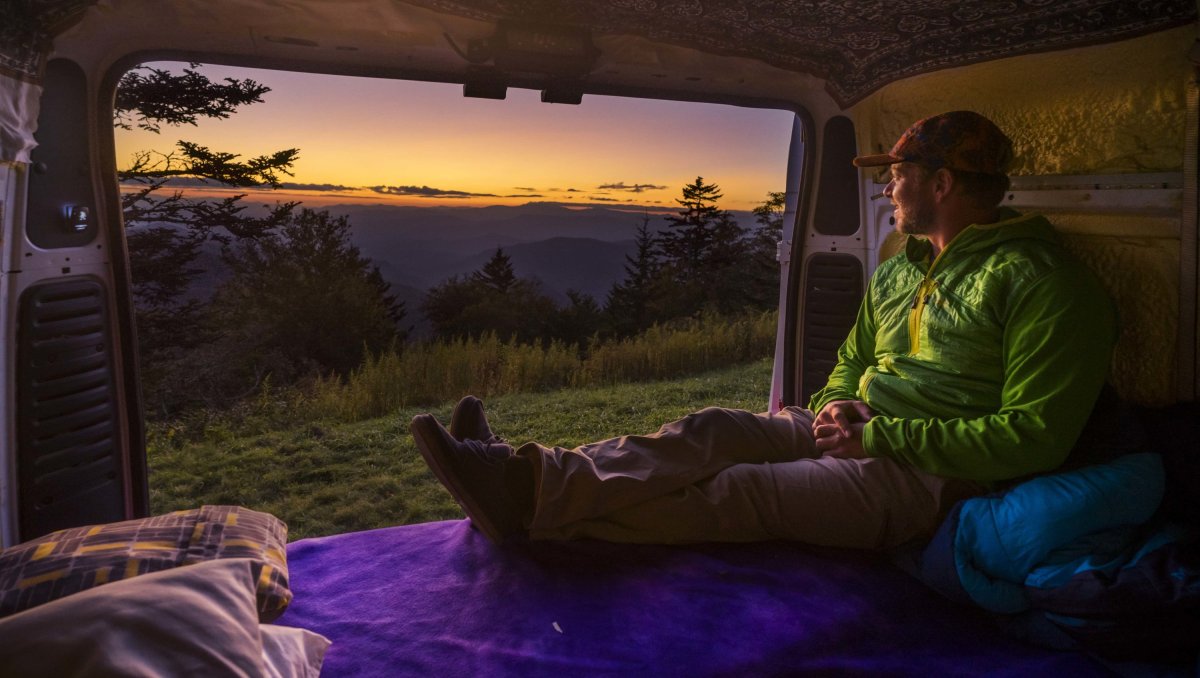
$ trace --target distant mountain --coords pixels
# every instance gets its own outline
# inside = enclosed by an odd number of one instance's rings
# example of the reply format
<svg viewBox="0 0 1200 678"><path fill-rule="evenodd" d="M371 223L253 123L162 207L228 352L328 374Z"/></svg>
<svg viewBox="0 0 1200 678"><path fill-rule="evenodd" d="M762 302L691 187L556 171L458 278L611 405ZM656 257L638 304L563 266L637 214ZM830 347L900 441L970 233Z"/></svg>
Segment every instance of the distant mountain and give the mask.
<svg viewBox="0 0 1200 678"><path fill-rule="evenodd" d="M390 251L402 242L406 247L445 252L504 247L521 242L532 242L558 237L572 237L611 241L632 239L643 215L601 208L571 209L559 206L542 206L463 208L344 205L326 207L331 213L347 216L352 224L356 242L365 253L380 248Z"/></svg>
<svg viewBox="0 0 1200 678"><path fill-rule="evenodd" d="M510 256L516 275L541 281L544 291L557 301L565 302L568 289L589 294L602 304L611 286L624 279L625 256L634 254L636 229L645 215L641 211L603 207L577 207L551 203L531 203L519 206L461 207L421 207L350 204L321 208L349 218L352 242L376 264L398 298L407 304L410 322L419 322L419 303L426 290L454 275L466 275L482 267L499 246ZM189 296L206 299L227 275L214 243L208 243L198 264L205 269ZM756 225L751 212L733 212L743 227ZM662 214L649 214L652 231L667 227Z"/></svg>
<svg viewBox="0 0 1200 678"><path fill-rule="evenodd" d="M562 302L568 289L590 294L602 303L610 287L624 278L625 255L634 251L635 241L608 242L587 238L564 238L510 245L502 249L511 259L515 273L520 277L539 279L547 293ZM379 267L384 278L393 284L426 290L454 275L463 276L480 269L495 252L495 247L454 251L409 250L403 246L391 248L362 249Z"/></svg>
<svg viewBox="0 0 1200 678"><path fill-rule="evenodd" d="M373 259L389 282L424 290L454 275L463 275L479 269L499 246L511 257L517 276L538 278L553 297L562 301L569 288L587 293L602 303L610 287L624 278L624 256L634 252L636 230L645 214L635 210L600 207L575 207L552 203L530 203L518 206L460 207L418 207L375 205L334 205L327 208L331 213L348 216L352 229L352 240L365 255ZM652 231L667 227L662 213L649 215ZM752 212L733 212L743 226L755 225Z"/></svg>
<svg viewBox="0 0 1200 678"><path fill-rule="evenodd" d="M365 244L376 239L393 240L397 239L427 242L486 241L491 247L519 242L531 242L558 237L590 238L611 242L632 239L643 218L649 215L651 230L660 230L667 225L662 213L645 213L637 209L588 206L578 207L554 203L528 203L520 206L457 207L423 207L361 204L333 205L323 208L335 214L348 216L358 237ZM735 218L743 225L749 227L755 224L753 213L744 211L733 211Z"/></svg>

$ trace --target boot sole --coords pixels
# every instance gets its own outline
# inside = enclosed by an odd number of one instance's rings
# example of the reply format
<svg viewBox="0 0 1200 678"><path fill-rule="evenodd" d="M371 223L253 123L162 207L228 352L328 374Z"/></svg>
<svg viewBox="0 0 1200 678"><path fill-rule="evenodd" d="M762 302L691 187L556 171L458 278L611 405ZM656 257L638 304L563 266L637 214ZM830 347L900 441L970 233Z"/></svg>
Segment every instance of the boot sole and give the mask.
<svg viewBox="0 0 1200 678"><path fill-rule="evenodd" d="M436 440L426 434L419 422L431 422L434 428L440 425L432 415L424 414L415 416L410 425L410 429L419 452L435 476L450 493L470 520L473 526L481 532L491 541L496 544L502 544L505 540L503 533L487 516L485 511L472 499L458 476L453 469L453 465L442 448L440 435Z"/></svg>

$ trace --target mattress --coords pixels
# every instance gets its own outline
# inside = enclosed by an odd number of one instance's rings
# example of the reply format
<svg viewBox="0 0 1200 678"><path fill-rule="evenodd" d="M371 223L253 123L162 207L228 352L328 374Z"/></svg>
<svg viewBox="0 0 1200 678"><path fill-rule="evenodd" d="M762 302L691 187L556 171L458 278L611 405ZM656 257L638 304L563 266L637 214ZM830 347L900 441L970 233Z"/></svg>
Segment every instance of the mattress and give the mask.
<svg viewBox="0 0 1200 678"><path fill-rule="evenodd" d="M1083 654L1043 649L1005 635L986 613L949 602L877 555L815 548L787 542L677 546L626 545L589 541L492 544L464 520L427 523L300 540L287 547L294 601L277 623L309 629L332 640L321 676L650 676L891 675L1088 676L1111 675L1109 667Z"/></svg>

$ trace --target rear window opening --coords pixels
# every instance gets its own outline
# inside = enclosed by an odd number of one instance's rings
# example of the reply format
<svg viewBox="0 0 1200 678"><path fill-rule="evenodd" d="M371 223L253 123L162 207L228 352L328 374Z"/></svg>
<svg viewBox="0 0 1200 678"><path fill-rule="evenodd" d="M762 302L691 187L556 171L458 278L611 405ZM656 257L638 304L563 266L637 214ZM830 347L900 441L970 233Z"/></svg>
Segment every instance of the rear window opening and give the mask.
<svg viewBox="0 0 1200 678"><path fill-rule="evenodd" d="M393 414L398 408L442 405L468 392L484 396L669 379L753 362L754 409L767 401L779 290L778 252L793 111L586 95L580 105L546 104L534 90L509 89L505 100L464 98L461 86L157 62L132 70L128 85L197 77L243 101L218 114L175 125L156 123L119 96L116 148L133 277L145 411L149 420L151 468L158 450L178 449L196 440L297 425L319 437L331 421L357 421ZM238 491L210 491L191 482L170 491L174 470L150 478L155 512L202 502L246 503Z"/></svg>

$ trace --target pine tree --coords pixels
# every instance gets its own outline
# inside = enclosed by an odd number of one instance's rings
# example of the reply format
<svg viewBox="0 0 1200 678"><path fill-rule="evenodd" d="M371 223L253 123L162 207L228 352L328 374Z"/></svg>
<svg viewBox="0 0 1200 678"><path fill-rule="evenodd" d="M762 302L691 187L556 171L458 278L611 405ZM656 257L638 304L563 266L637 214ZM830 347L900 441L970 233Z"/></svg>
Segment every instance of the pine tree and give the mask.
<svg viewBox="0 0 1200 678"><path fill-rule="evenodd" d="M503 295L513 286L517 279L509 256L504 253L502 248L497 247L496 251L486 264L482 268L471 275L472 280Z"/></svg>
<svg viewBox="0 0 1200 678"><path fill-rule="evenodd" d="M684 209L675 216L666 217L669 229L658 237L659 252L680 282L686 284L696 281L702 275L704 262L712 247L716 229L715 225L723 213L717 206L717 202L723 195L716 184L705 184L702 177L697 177L694 183L686 185L682 188L683 197L675 201Z"/></svg>
<svg viewBox="0 0 1200 678"><path fill-rule="evenodd" d="M620 283L614 284L608 293L604 310L609 325L618 336L628 336L647 328L653 323L652 306L655 280L659 274L660 264L655 235L649 229L650 216L646 214L636 229L635 254L625 256L625 279Z"/></svg>
<svg viewBox="0 0 1200 678"><path fill-rule="evenodd" d="M183 124L195 125L200 117L227 119L238 107L262 101L261 97L271 89L252 80L225 79L224 84L215 83L196 71L194 62L180 76L162 69L140 66L129 71L122 76L114 100L114 124L119 128L129 130L135 126L148 131L159 132L163 124L175 126Z"/></svg>
<svg viewBox="0 0 1200 678"><path fill-rule="evenodd" d="M666 275L660 279L661 283L657 296L666 317L692 315L704 309L725 313L739 312L744 304L737 282L737 266L746 252L745 231L728 211L718 208L717 201L724 196L716 184L706 184L701 176L682 189L683 198L676 201L683 209L675 215L667 218L669 230L659 235L658 246Z"/></svg>
<svg viewBox="0 0 1200 678"><path fill-rule="evenodd" d="M482 268L463 278L454 276L427 290L419 308L430 323L437 337L445 339L480 336L490 332L505 340L513 339L527 343L553 338L558 309L553 300L543 292L538 281L516 277L509 257L498 247L496 252Z"/></svg>
<svg viewBox="0 0 1200 678"><path fill-rule="evenodd" d="M779 277L778 248L781 241L785 208L785 194L781 192L769 192L766 199L752 210L760 227L755 230L749 241L745 281L748 299L748 305L765 310L776 307L778 303Z"/></svg>
<svg viewBox="0 0 1200 678"><path fill-rule="evenodd" d="M768 192L766 199L752 210L760 227L755 236L772 241L779 241L782 237L782 233L786 194L782 192Z"/></svg>

